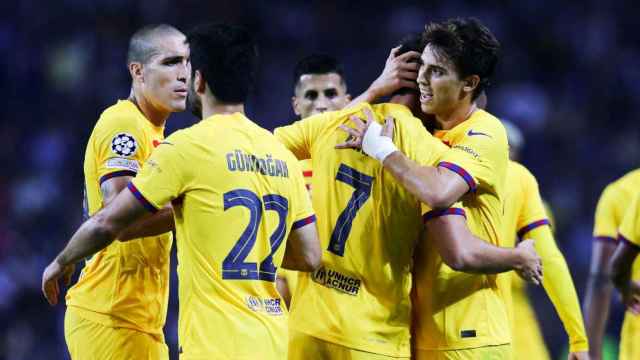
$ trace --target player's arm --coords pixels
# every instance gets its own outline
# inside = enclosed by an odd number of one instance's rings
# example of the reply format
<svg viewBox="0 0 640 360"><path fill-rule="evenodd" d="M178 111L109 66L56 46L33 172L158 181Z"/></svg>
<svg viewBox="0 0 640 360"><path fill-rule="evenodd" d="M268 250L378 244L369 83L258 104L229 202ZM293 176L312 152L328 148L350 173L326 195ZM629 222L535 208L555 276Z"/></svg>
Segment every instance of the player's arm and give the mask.
<svg viewBox="0 0 640 360"><path fill-rule="evenodd" d="M619 196L615 187L609 186L603 192L596 208L591 261L583 306L583 310L585 317L585 324L589 341L590 355L596 360L600 360L602 356L603 341L609 316L610 305L613 288L609 263L616 249L617 243L617 233L620 222L616 209L624 202Z"/></svg>
<svg viewBox="0 0 640 360"><path fill-rule="evenodd" d="M470 184L472 180L467 181L454 169L440 166L436 167L425 165L419 165L397 149L392 140L394 123L392 118L386 118L384 127L377 123L372 112L368 109L363 109L368 120L366 124L354 115L351 119L356 126L356 130L343 125L339 128L352 135L352 139L336 146L338 148L357 148L361 147L364 152L382 162L384 168L412 194L422 202L435 209L447 209L471 189Z"/></svg>
<svg viewBox="0 0 640 360"><path fill-rule="evenodd" d="M631 271L633 263L640 251L640 246L637 245L621 237L617 247L611 260L611 275L614 285L620 292L625 306L636 315L640 314L640 285L636 282L631 280Z"/></svg>
<svg viewBox="0 0 640 360"><path fill-rule="evenodd" d="M282 266L285 269L309 272L314 271L321 266L321 249L319 243L319 239L316 227L315 220L299 227L294 226L288 238Z"/></svg>
<svg viewBox="0 0 640 360"><path fill-rule="evenodd" d="M144 237L160 235L174 230L175 226L173 216L172 206L168 204L155 213L148 213L145 216L122 231L118 236L118 241L127 241ZM133 178L133 176L122 176L112 177L102 182L100 186L103 199L104 208L124 189Z"/></svg>
<svg viewBox="0 0 640 360"><path fill-rule="evenodd" d="M534 248L532 241L525 241L515 248L504 248L495 246L472 235L467 226L465 217L452 215L442 216L447 212L437 211L434 215L427 214L425 221L427 241L433 241L444 262L454 270L473 273L485 273L490 274L516 270L527 280L538 285L542 280L542 269L539 258Z"/></svg>
<svg viewBox="0 0 640 360"><path fill-rule="evenodd" d="M568 267L564 257L558 248L555 241L550 227L545 223L519 235L535 241L536 248L541 259L546 273L554 275L544 277L543 282L543 286L562 322L569 338L569 350L571 353L588 351L589 347L582 315L576 290Z"/></svg>
<svg viewBox="0 0 640 360"><path fill-rule="evenodd" d="M45 270L42 281L42 291L51 305L55 305L58 300L59 291L58 280L65 272L68 267L108 246L120 232L146 214L147 210L135 197L130 191L126 190L116 196L109 205L84 222L72 237L64 249Z"/></svg>
<svg viewBox="0 0 640 360"><path fill-rule="evenodd" d="M590 353L592 357L597 360L602 358L602 353L603 340L609 315L610 304L613 287L609 265L609 261L612 257L616 249L616 243L615 239L603 238L595 238L592 247L592 255L583 307L586 329L589 342Z"/></svg>
<svg viewBox="0 0 640 360"><path fill-rule="evenodd" d="M402 88L407 88L418 89L416 81L420 64L415 60L419 59L421 54L415 51L410 51L397 56L396 55L401 46L392 49L386 61L384 69L377 79L369 86L367 90L350 102L346 107L352 107L363 102L372 103L380 98L390 95Z"/></svg>

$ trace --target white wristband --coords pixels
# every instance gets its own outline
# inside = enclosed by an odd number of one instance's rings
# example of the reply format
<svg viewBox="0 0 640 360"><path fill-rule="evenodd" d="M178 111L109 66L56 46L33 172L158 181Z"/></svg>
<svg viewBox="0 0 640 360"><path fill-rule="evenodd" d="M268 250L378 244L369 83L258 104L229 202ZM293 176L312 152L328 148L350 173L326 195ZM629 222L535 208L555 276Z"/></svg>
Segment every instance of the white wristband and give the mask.
<svg viewBox="0 0 640 360"><path fill-rule="evenodd" d="M373 121L369 126L364 136L362 144L362 150L368 155L382 162L392 153L398 150L391 138L381 135L382 127L379 123Z"/></svg>

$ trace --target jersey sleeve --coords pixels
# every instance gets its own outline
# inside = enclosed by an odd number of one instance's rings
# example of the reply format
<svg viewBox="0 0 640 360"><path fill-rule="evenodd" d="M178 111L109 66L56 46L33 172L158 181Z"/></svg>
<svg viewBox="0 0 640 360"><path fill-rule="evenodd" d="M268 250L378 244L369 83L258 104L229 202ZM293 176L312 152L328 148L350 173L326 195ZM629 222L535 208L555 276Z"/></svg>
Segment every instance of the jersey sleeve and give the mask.
<svg viewBox="0 0 640 360"><path fill-rule="evenodd" d="M121 176L135 176L148 155L145 153L147 139L144 133L140 128L137 119L130 117L119 115L109 115L109 117L101 119L99 125L94 129L93 140L94 153L96 157L97 173L100 184L111 178Z"/></svg>
<svg viewBox="0 0 640 360"><path fill-rule="evenodd" d="M293 189L291 202L292 206L293 220L292 230L294 230L308 224L315 222L316 219L309 194L306 188L304 178L298 161L293 160L290 162L291 169L290 173L293 184Z"/></svg>
<svg viewBox="0 0 640 360"><path fill-rule="evenodd" d="M619 236L620 240L630 242L638 248L640 248L640 193L638 193L633 200L631 205L626 212L624 216L621 224L619 230Z"/></svg>
<svg viewBox="0 0 640 360"><path fill-rule="evenodd" d="M450 208L446 209L441 209L433 210L428 204L421 203L423 223L427 224L429 220L439 217L444 216L454 215L466 217L466 213L463 207L461 202L455 202Z"/></svg>
<svg viewBox="0 0 640 360"><path fill-rule="evenodd" d="M588 342L579 301L572 277L564 257L558 248L555 241L550 227L545 226L535 228L528 232L527 237L535 240L535 247L541 259L545 274L552 274L543 277L543 286L561 320L569 338L571 352L588 351Z"/></svg>
<svg viewBox="0 0 640 360"><path fill-rule="evenodd" d="M294 154L297 159L301 160L310 159L311 157L311 149L315 140L322 129L323 119L330 115L328 113L325 113L316 115L297 121L290 125L277 128L274 131L275 137L290 151Z"/></svg>
<svg viewBox="0 0 640 360"><path fill-rule="evenodd" d="M617 207L629 200L624 199L620 199L615 187L609 184L604 190L598 202L595 214L593 235L595 239L606 241L615 241L617 237L618 228L622 220L616 211Z"/></svg>
<svg viewBox="0 0 640 360"><path fill-rule="evenodd" d="M471 192L475 192L479 186L488 189L494 189L498 181L497 175L499 172L497 166L500 162L500 158L508 159L508 148L506 145L506 141L502 141L505 137L503 129L499 129L500 124L492 124L490 123L475 127L467 132L462 140L450 148L443 156L438 165L438 166L446 168L460 175L467 184Z"/></svg>
<svg viewBox="0 0 640 360"><path fill-rule="evenodd" d="M171 142L171 137L160 144L145 163L138 175L129 183L128 188L141 203L149 210L153 212L162 207L170 201L178 197L185 191L188 178L188 174L190 163L182 153L179 146Z"/></svg>
<svg viewBox="0 0 640 360"><path fill-rule="evenodd" d="M523 181L523 193L524 199L522 207L517 220L517 234L519 238L523 238L529 231L541 226L549 226L550 224L539 190L538 184L535 178L529 171L522 167L523 173L521 181Z"/></svg>

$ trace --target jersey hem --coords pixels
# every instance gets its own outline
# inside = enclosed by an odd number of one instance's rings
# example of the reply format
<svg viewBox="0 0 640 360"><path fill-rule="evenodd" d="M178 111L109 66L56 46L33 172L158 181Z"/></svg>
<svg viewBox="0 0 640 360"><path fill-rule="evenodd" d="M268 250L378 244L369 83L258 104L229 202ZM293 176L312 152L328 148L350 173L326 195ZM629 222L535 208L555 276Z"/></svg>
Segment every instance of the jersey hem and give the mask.
<svg viewBox="0 0 640 360"><path fill-rule="evenodd" d="M341 338L324 335L313 334L295 327L291 327L291 329L305 334L312 337L328 342L351 349L384 356L403 358L410 357L411 353L408 344L407 347L407 351L402 353L394 352L380 351L376 351L376 349L372 349L371 344L354 345L354 344L346 342Z"/></svg>

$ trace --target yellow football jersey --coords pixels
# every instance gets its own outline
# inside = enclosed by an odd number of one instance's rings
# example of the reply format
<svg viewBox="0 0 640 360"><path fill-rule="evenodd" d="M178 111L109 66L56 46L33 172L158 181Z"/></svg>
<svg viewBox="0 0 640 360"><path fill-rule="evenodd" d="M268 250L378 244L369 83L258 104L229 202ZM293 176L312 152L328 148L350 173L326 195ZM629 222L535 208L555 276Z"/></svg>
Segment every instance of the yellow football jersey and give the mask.
<svg viewBox="0 0 640 360"><path fill-rule="evenodd" d="M625 215L619 228L619 240L628 242L640 248L640 190L636 188L634 196L628 209L627 210Z"/></svg>
<svg viewBox="0 0 640 360"><path fill-rule="evenodd" d="M410 355L410 292L413 249L422 227L419 202L388 173L379 162L356 150L335 150L335 146L347 139L347 134L337 127L342 124L350 126L350 115L364 116L362 110L366 107L371 108L380 122L387 115L395 117L394 143L404 154L422 164L435 164L439 155L448 149L427 132L419 119L413 117L409 109L398 104L362 105L353 108L319 114L275 130L275 136L300 159L312 158L313 171L312 185L313 191L312 202L318 216L318 229L323 250L323 267L312 274L300 274L292 303L290 326L297 331L334 344L378 354L405 357Z"/></svg>
<svg viewBox="0 0 640 360"><path fill-rule="evenodd" d="M412 293L415 307L414 332L416 348L424 350L456 350L511 343L511 339L507 311L508 283L498 281L498 275L471 274L454 271L444 263L433 243L428 241L422 241L416 255L414 274L415 289ZM470 191L461 198L470 231L478 237L498 246L505 245L501 242L502 228L504 186L508 157L506 131L498 119L483 110L476 110L468 119L450 130L435 133L450 149L443 154L438 165L458 173L469 185ZM424 209L427 218L435 214Z"/></svg>
<svg viewBox="0 0 640 360"><path fill-rule="evenodd" d="M536 249L541 258L545 273L554 275L544 277L543 285L561 319L569 337L570 351L588 351L588 343L579 302L573 281L564 257L555 243L545 207L540 195L537 180L523 165L509 160L507 171L507 181L505 187L504 246L513 247L516 243L516 238L530 238L536 240ZM515 273L504 274L512 278L513 301L510 305L511 322L514 338L514 354L531 354L534 339L540 340L536 347L545 347L537 322L527 296L524 281ZM546 356L538 355L541 359L549 357L545 350ZM526 322L515 321L518 319L527 320Z"/></svg>
<svg viewBox="0 0 640 360"><path fill-rule="evenodd" d="M67 293L66 302L68 307L82 317L110 327L123 327L163 336L162 328L166 319L169 285L169 262L172 239L171 232L159 236L124 242L116 241L87 260L78 281ZM139 110L136 105L127 100L121 100L103 112L95 126L87 145L84 163L85 185L85 210L88 217L103 207L100 184L109 178L126 175L135 176L141 165L150 155L156 145L163 140L163 128L154 126Z"/></svg>
<svg viewBox="0 0 640 360"><path fill-rule="evenodd" d="M309 189L310 195L312 189L311 184L313 171L312 170L312 164L311 159L300 160L300 165L302 169L306 187L308 191Z"/></svg>
<svg viewBox="0 0 640 360"><path fill-rule="evenodd" d="M153 210L172 200L175 217L178 254L179 298L179 339L181 359L281 359L286 358L288 334L286 309L275 287L275 275L283 259L286 241L291 230L314 221L314 216L297 159L269 133L239 113L229 115L214 115L189 128L175 132L157 148L136 178L130 183L129 188L148 209Z"/></svg>
<svg viewBox="0 0 640 360"><path fill-rule="evenodd" d="M635 198L640 184L640 168L630 172L607 186L604 190L600 198L596 209L593 235L596 240L601 241L616 242L619 228L627 211L631 206L629 199ZM637 340L638 332L640 328L640 318L628 312L625 315L620 337L620 359L624 360L629 359L636 359L635 354L640 353L640 344ZM640 280L640 259L636 259L633 264L632 271L632 279L636 281Z"/></svg>

